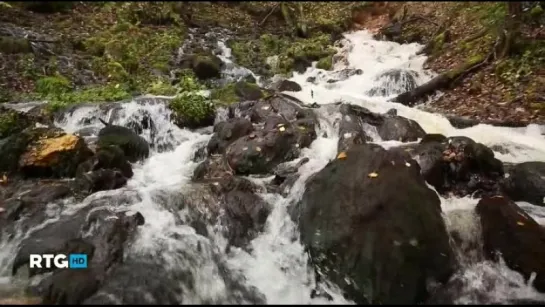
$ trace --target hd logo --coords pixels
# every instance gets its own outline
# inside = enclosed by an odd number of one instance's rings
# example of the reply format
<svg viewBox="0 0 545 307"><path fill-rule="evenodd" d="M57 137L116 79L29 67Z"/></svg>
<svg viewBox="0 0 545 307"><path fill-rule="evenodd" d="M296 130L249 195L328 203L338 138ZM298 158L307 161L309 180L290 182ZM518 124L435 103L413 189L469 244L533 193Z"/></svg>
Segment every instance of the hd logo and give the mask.
<svg viewBox="0 0 545 307"><path fill-rule="evenodd" d="M59 268L82 269L87 269L87 254L71 254L67 257L66 255L62 254L30 254L30 268Z"/></svg>

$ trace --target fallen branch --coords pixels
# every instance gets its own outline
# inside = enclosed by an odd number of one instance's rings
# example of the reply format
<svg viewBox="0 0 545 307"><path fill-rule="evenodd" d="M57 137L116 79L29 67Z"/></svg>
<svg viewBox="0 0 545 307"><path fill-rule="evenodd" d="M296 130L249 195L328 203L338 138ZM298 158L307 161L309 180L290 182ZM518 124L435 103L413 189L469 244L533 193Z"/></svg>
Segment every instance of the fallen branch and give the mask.
<svg viewBox="0 0 545 307"><path fill-rule="evenodd" d="M390 101L395 102L412 107L420 100L432 94L438 90L445 88L452 84L457 82L462 78L466 76L488 62L493 57L495 48L492 48L492 51L485 57L479 57L466 62L459 67L446 72L439 75L428 82L410 91L401 94Z"/></svg>
<svg viewBox="0 0 545 307"><path fill-rule="evenodd" d="M260 28L265 22L273 13L278 7L280 4L278 3L274 5L271 10L264 18L259 24Z"/></svg>

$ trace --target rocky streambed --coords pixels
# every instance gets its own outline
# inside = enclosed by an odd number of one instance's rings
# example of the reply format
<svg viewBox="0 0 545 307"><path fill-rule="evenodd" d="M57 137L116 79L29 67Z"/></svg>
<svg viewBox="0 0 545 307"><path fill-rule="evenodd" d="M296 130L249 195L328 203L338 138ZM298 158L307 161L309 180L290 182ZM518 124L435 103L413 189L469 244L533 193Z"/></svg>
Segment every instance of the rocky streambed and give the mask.
<svg viewBox="0 0 545 307"><path fill-rule="evenodd" d="M332 72L312 67L286 81L266 98L245 100L217 110L214 126L185 128L172 123L167 97L139 97L129 102L78 106L44 117L39 106L21 112L2 107L2 112L18 118L20 124L0 139L0 180L0 288L4 298L34 298L45 303L103 304L278 303L317 304L386 303L500 303L543 302L545 298L545 231L543 226L545 187L545 143L539 126L508 128L479 125L456 130L447 118L387 101L391 98L430 79L434 74L421 69L426 57L416 54L421 47L374 40L368 32L349 32L339 43ZM89 269L28 270L28 258L33 253L88 253ZM230 78L243 78L252 73L231 62L228 49L220 42L221 58L225 63L223 74ZM259 86L267 84L257 76Z"/></svg>

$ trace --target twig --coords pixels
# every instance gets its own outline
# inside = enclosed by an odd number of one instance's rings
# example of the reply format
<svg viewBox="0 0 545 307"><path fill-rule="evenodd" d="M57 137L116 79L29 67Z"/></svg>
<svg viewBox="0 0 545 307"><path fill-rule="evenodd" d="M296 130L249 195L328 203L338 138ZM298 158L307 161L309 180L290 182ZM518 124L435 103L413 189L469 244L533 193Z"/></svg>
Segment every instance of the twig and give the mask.
<svg viewBox="0 0 545 307"><path fill-rule="evenodd" d="M268 18L277 8L280 4L278 3L276 4L275 4L271 10L259 24L259 26L262 26L264 23Z"/></svg>

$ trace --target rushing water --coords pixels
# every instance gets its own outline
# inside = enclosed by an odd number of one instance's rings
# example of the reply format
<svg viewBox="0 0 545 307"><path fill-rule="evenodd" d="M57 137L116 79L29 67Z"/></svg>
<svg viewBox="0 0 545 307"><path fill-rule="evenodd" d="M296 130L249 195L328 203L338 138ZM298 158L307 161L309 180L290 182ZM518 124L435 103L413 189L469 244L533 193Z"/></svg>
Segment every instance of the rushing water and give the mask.
<svg viewBox="0 0 545 307"><path fill-rule="evenodd" d="M299 241L297 228L288 216L287 206L301 197L308 177L322 168L336 155L338 137L334 123L340 114L330 114L325 107L317 109L321 130L311 147L303 150L302 155L310 160L299 169L301 176L287 197L268 193L261 194L274 208L267 221L265 231L252 241L249 251L233 248L225 254L225 239L218 234L208 239L197 234L193 228L177 222L184 212L173 212L170 206L183 191L191 187L190 178L197 164L192 159L196 150L208 141L211 135L205 131L194 132L177 127L168 121L169 110L162 104L148 98L150 103L132 102L123 104L121 112L111 119L113 123L123 125L132 118L141 117L143 109L150 114L157 128L156 132L144 131L142 136L158 145L147 160L134 166L134 176L123 189L92 194L82 205L105 195L127 194L134 195L120 205L142 213L146 220L129 252L133 256L153 255L161 258L168 268L174 270L182 268L191 271L195 284L194 289L184 289L183 303L233 303L220 266L226 265L232 274L238 276L265 296L268 304L350 304L333 285L320 285L334 298L331 302L320 298L310 299L310 293L316 286L302 246ZM400 45L396 43L377 41L365 30L347 34L339 44L339 59L331 72L310 67L304 74L295 74L292 79L303 87L302 92L288 93L307 103L326 104L340 100L365 107L376 112L385 112L392 108L397 109L399 115L416 120L427 133L441 133L447 136L463 135L490 146L498 146L504 149L496 154L504 162L545 161L545 141L538 126L521 129L503 128L481 125L461 130L456 129L442 116L388 102L389 96L369 96L370 91L378 87L391 94L405 85L401 82L386 82L378 76L392 68L411 72L419 85L434 76L423 69L424 56L415 54L422 47L416 44ZM464 240L458 251L463 267L456 277L464 283L458 297L458 303L481 303L500 302L517 298L545 299L525 283L519 274L508 269L502 264L492 264L482 260L482 255L464 251L464 245L479 244L479 228L473 210L478 200L467 198L441 199L448 230L456 230ZM95 106L79 109L57 124L69 132L75 132L85 126L102 127L97 118L82 124L82 119L102 114ZM17 245L25 234L13 240L0 242L0 282L15 284L8 276ZM221 58L226 64L226 76L234 79L253 73L232 63L230 51L220 40L218 46L223 52ZM540 222L545 222L545 211L541 208L526 204L520 204ZM361 69L361 73L337 82L329 82L337 78L340 71L347 68ZM376 135L374 141L384 146L397 146L399 142L383 142ZM215 230L214 225L208 225L212 234ZM258 182L265 179L253 179Z"/></svg>

